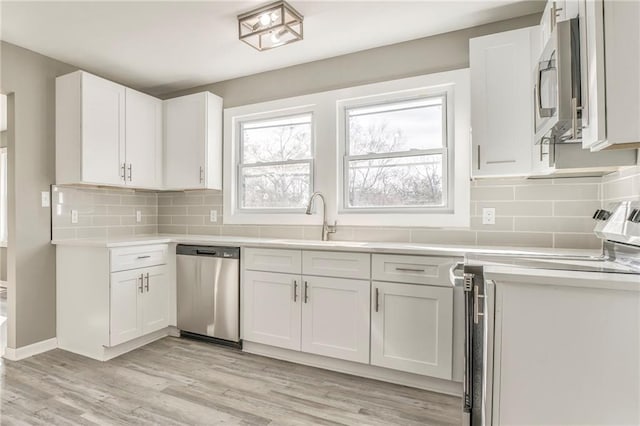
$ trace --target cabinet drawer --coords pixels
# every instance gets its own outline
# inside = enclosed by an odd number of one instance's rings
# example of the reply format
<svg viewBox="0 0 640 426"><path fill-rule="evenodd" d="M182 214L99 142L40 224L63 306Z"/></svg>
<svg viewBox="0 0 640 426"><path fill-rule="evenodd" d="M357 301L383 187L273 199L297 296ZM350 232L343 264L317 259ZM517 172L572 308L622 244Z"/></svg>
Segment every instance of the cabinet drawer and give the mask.
<svg viewBox="0 0 640 426"><path fill-rule="evenodd" d="M365 253L334 252L316 251L303 251L302 272L305 275L332 276L332 277L370 279L370 255Z"/></svg>
<svg viewBox="0 0 640 426"><path fill-rule="evenodd" d="M416 284L424 284L448 287L454 285L450 282L449 275L449 271L452 266L456 262L456 258L392 255L382 255L374 254L372 257L372 279L382 281L407 283Z"/></svg>
<svg viewBox="0 0 640 426"><path fill-rule="evenodd" d="M297 274L301 274L301 250L295 250L267 249L251 248L246 248L243 253L244 269L251 270L273 272Z"/></svg>
<svg viewBox="0 0 640 426"><path fill-rule="evenodd" d="M111 249L110 254L110 271L114 272L134 269L151 266L162 265L167 263L168 249L168 245L164 244L149 245Z"/></svg>

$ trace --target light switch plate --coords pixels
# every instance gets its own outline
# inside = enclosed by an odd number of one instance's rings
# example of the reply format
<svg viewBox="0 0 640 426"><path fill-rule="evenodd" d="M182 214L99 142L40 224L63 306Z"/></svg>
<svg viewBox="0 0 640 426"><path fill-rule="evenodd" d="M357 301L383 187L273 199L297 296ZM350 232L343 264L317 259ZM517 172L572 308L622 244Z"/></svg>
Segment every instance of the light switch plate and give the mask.
<svg viewBox="0 0 640 426"><path fill-rule="evenodd" d="M47 191L42 191L41 194L41 206L44 207L50 207L50 193Z"/></svg>
<svg viewBox="0 0 640 426"><path fill-rule="evenodd" d="M78 211L76 210L71 210L71 223L73 224L77 224L78 222Z"/></svg>
<svg viewBox="0 0 640 426"><path fill-rule="evenodd" d="M136 213L136 222L139 223L142 221L142 212L139 210L137 210Z"/></svg>
<svg viewBox="0 0 640 426"><path fill-rule="evenodd" d="M217 210L210 210L210 222L217 222Z"/></svg>
<svg viewBox="0 0 640 426"><path fill-rule="evenodd" d="M483 208L482 211L482 221L483 225L494 225L495 223L495 208Z"/></svg>

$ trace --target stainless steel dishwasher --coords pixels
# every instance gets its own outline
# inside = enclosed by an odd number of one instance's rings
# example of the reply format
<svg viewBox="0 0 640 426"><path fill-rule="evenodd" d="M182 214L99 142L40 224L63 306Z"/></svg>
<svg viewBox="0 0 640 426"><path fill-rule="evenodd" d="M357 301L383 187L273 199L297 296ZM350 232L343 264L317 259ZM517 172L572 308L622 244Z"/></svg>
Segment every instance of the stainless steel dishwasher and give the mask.
<svg viewBox="0 0 640 426"><path fill-rule="evenodd" d="M240 330L239 326L240 316L240 249L229 247L178 245L176 250L177 258L177 325L182 335L189 337L199 337L234 346L240 346Z"/></svg>

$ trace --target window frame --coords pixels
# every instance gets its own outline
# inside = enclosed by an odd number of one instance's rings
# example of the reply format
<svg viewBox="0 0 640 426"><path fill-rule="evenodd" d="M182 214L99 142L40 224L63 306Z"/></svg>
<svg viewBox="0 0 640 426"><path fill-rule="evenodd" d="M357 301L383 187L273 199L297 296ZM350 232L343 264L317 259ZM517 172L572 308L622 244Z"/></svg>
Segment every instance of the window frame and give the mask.
<svg viewBox="0 0 640 426"><path fill-rule="evenodd" d="M452 144L450 137L451 130L449 127L450 119L448 115L450 110L448 102L449 94L446 90L417 89L414 93L389 94L346 101L338 104L338 109L341 120L339 128L339 152L342 159L340 170L339 184L340 192L338 213L342 214L411 213L451 212L452 208L449 202L450 198L449 194L453 191L452 179L453 167L453 154L449 152ZM442 155L443 204L435 206L384 206L376 207L372 206L360 207L349 206L349 163L353 161L364 160L419 157L417 156ZM431 98L442 98L442 112L443 143L441 148L421 149L415 149L404 151L350 155L349 151L350 147L348 117L349 111L360 108L390 105Z"/></svg>
<svg viewBox="0 0 640 426"><path fill-rule="evenodd" d="M235 209L238 213L261 214L298 213L306 211L306 207L276 208L247 208L242 205L244 194L241 194L243 181L242 169L249 168L275 166L282 165L309 164L310 171L309 184L309 197L314 193L314 181L315 137L315 119L313 111L300 113L292 114L277 114L259 118L247 118L237 120L237 143L234 144L237 151L235 167L236 172L235 199L236 204ZM310 151L311 155L309 159L292 160L269 162L245 163L242 162L244 150L243 129L243 124L304 116L309 114L311 131L310 140Z"/></svg>

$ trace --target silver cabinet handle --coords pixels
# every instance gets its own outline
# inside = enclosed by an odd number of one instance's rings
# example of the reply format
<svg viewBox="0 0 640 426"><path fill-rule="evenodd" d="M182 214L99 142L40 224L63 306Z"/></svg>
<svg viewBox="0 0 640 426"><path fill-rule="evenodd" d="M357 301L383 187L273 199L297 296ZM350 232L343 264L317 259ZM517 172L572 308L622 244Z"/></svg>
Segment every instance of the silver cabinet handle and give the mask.
<svg viewBox="0 0 640 426"><path fill-rule="evenodd" d="M146 275L146 283L145 288L148 293L149 291L149 287L150 275L148 272Z"/></svg>
<svg viewBox="0 0 640 426"><path fill-rule="evenodd" d="M137 256L137 259L144 259L152 257L149 255L143 255L141 256Z"/></svg>
<svg viewBox="0 0 640 426"><path fill-rule="evenodd" d="M128 180L131 181L132 181L132 166L131 162L128 166Z"/></svg>
<svg viewBox="0 0 640 426"><path fill-rule="evenodd" d="M425 272L425 270L423 269L409 268L405 268L398 267L394 268L398 271L407 272Z"/></svg>
<svg viewBox="0 0 640 426"><path fill-rule="evenodd" d="M481 168L481 147L479 144L477 147L477 167L479 171Z"/></svg>
<svg viewBox="0 0 640 426"><path fill-rule="evenodd" d="M484 298L484 295L479 294L479 286L475 284L474 289L473 295L474 297L473 302L474 324L478 324L479 320L479 317L484 316L484 312L480 312L479 298Z"/></svg>
<svg viewBox="0 0 640 426"><path fill-rule="evenodd" d="M204 182L204 168L201 166L199 170L199 182L202 183Z"/></svg>
<svg viewBox="0 0 640 426"><path fill-rule="evenodd" d="M375 312L379 312L379 289L377 288L375 288Z"/></svg>
<svg viewBox="0 0 640 426"><path fill-rule="evenodd" d="M304 303L308 303L308 282L306 281L304 281Z"/></svg>
<svg viewBox="0 0 640 426"><path fill-rule="evenodd" d="M575 141L577 139L581 136L578 134L580 129L578 127L578 112L582 110L582 106L578 106L577 98L572 98L571 101L572 115L571 119L572 125L572 137Z"/></svg>
<svg viewBox="0 0 640 426"><path fill-rule="evenodd" d="M140 279L140 284L138 288L141 294L142 293L144 292L143 284L144 274L140 274L139 281Z"/></svg>
<svg viewBox="0 0 640 426"><path fill-rule="evenodd" d="M297 300L297 286L298 288L297 280L294 280L293 283L293 301L296 302Z"/></svg>
<svg viewBox="0 0 640 426"><path fill-rule="evenodd" d="M126 176L125 172L126 168L126 163L123 163L121 167L120 168L121 171L120 176L122 180L126 181Z"/></svg>

